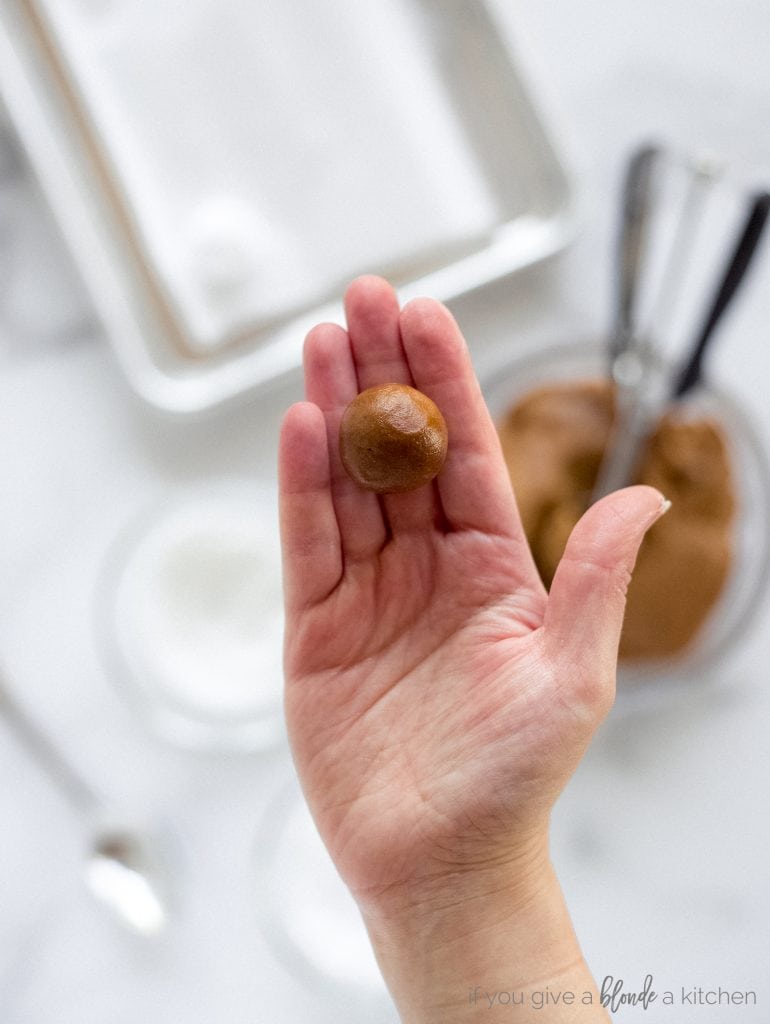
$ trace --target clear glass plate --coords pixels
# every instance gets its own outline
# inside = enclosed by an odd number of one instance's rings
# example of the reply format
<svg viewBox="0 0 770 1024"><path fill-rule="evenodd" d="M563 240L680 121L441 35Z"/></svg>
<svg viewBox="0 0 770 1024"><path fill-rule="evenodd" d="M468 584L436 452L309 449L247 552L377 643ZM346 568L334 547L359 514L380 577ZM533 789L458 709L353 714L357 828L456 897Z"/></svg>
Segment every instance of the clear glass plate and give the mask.
<svg viewBox="0 0 770 1024"><path fill-rule="evenodd" d="M192 748L252 751L271 746L284 739L282 650L283 636L282 586L276 486L234 479L183 489L155 502L121 531L107 556L96 593L97 633L108 674L156 733L177 744Z"/></svg>
<svg viewBox="0 0 770 1024"><path fill-rule="evenodd" d="M397 1024L398 1018L383 981L363 922L354 900L338 875L318 833L296 780L292 780L279 791L269 807L260 828L254 855L257 898L261 925L266 941L276 957L303 983L333 999L352 998L360 1012L379 1024Z"/></svg>

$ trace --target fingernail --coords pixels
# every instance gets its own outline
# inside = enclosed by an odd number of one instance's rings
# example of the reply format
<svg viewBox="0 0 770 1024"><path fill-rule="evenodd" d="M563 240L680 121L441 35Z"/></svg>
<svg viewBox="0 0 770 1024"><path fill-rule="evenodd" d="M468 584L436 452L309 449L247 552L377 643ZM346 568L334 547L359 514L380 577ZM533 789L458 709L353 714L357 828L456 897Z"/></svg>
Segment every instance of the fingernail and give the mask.
<svg viewBox="0 0 770 1024"><path fill-rule="evenodd" d="M661 502L656 514L652 522L656 522L664 515L668 512L672 505L672 502L661 495Z"/></svg>

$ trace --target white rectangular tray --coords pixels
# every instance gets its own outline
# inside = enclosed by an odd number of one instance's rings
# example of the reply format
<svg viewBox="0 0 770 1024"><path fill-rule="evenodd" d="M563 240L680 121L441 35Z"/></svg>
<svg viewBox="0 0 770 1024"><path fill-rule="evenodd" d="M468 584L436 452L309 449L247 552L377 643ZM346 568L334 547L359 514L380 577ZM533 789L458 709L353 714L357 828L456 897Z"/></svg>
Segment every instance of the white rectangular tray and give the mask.
<svg viewBox="0 0 770 1024"><path fill-rule="evenodd" d="M341 288L356 272L384 272L405 297L425 292L446 300L546 256L565 244L574 219L566 171L521 81L490 4L477 0L342 0L332 5L256 0L6 0L0 5L0 89L16 129L75 257L122 366L135 389L152 404L169 412L196 413L257 390L298 365L306 328L321 319L339 319Z"/></svg>

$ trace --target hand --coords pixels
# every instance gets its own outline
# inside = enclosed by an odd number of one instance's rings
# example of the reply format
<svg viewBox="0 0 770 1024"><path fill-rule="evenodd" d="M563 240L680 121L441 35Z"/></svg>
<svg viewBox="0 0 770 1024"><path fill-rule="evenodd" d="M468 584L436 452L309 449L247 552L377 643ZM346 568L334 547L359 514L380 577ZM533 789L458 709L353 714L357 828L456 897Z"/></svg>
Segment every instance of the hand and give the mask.
<svg viewBox="0 0 770 1024"><path fill-rule="evenodd" d="M352 283L345 298L348 330L326 323L311 330L304 354L307 401L289 409L282 429L280 466L286 612L286 715L294 757L311 810L336 866L369 919L409 912L407 908L445 905L450 893L474 898L485 888L537 886L547 866L547 829L550 810L613 701L616 660L627 583L643 535L664 509L660 493L640 486L615 493L591 508L574 530L548 596L542 586L523 535L505 464L461 334L445 307L421 298L400 309L395 294L383 280L367 277ZM358 488L340 467L338 424L346 404L363 388L386 382L410 383L436 401L448 424L449 448L446 464L434 483L407 494L379 497Z"/></svg>

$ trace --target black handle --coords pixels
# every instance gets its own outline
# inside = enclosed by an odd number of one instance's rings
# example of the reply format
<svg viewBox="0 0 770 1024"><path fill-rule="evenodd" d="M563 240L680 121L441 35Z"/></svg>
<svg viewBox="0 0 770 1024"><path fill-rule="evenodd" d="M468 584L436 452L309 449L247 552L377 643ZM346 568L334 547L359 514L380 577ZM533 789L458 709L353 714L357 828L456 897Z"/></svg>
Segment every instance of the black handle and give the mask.
<svg viewBox="0 0 770 1024"><path fill-rule="evenodd" d="M691 353L682 370L672 392L672 399L680 398L694 387L700 380L704 355L717 325L734 297L749 268L763 233L770 210L770 193L762 192L752 198L748 215L722 277L715 297L693 345Z"/></svg>

